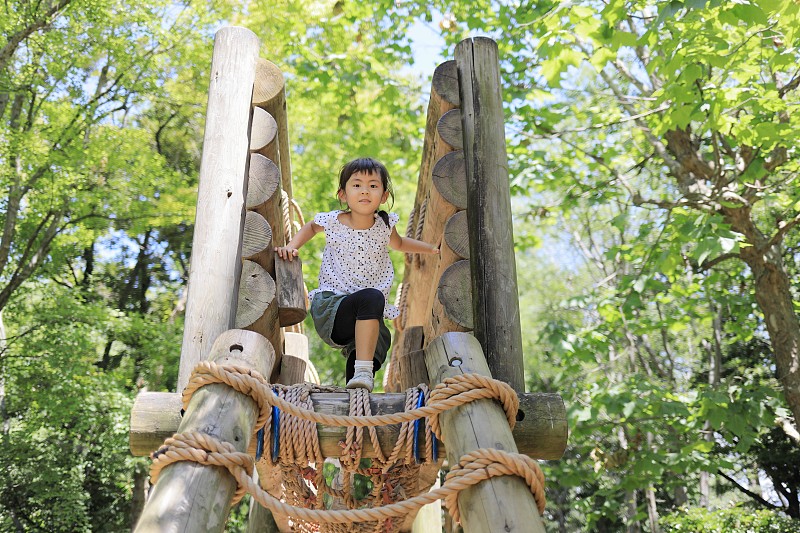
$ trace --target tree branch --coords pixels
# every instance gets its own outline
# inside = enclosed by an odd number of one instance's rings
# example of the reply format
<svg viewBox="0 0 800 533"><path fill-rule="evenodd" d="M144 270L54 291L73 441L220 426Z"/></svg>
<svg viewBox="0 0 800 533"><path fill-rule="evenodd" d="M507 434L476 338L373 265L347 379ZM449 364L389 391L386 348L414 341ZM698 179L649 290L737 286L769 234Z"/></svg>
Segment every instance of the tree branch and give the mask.
<svg viewBox="0 0 800 533"><path fill-rule="evenodd" d="M52 18L60 11L73 1L71 0L62 0L53 6L44 15L41 19L34 20L32 23L18 31L7 39L6 43L0 51L0 70L5 70L10 60L16 51L20 43L35 32L48 26L52 22Z"/></svg>
<svg viewBox="0 0 800 533"><path fill-rule="evenodd" d="M780 243L783 239L786 234L794 227L800 224L800 213L793 218L793 219L788 222L780 222L778 230L772 235L764 248L768 249Z"/></svg>
<svg viewBox="0 0 800 533"><path fill-rule="evenodd" d="M744 487L740 484L734 479L726 474L720 469L717 470L719 476L720 475L734 485L735 488L752 498L762 505L771 509L779 510L783 509L782 507L771 503L759 495L755 493Z"/></svg>

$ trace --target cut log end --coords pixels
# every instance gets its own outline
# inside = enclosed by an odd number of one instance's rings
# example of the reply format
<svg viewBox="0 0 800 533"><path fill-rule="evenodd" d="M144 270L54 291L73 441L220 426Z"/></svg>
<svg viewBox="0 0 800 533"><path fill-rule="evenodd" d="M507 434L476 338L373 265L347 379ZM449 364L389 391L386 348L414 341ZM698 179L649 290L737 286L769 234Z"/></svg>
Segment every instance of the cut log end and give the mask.
<svg viewBox="0 0 800 533"><path fill-rule="evenodd" d="M282 72L274 63L262 58L258 58L256 65L255 83L254 84L252 100L253 105L262 107L267 105L280 95L284 89L285 83Z"/></svg>
<svg viewBox="0 0 800 533"><path fill-rule="evenodd" d="M236 318L236 328L243 328L249 326L262 316L264 312L275 297L276 293L276 286L274 280L264 268L252 261L243 261Z"/></svg>
<svg viewBox="0 0 800 533"><path fill-rule="evenodd" d="M432 176L434 185L441 196L458 209L466 209L468 201L467 198L467 180L465 160L463 151L459 150L447 154L437 161L433 169Z"/></svg>

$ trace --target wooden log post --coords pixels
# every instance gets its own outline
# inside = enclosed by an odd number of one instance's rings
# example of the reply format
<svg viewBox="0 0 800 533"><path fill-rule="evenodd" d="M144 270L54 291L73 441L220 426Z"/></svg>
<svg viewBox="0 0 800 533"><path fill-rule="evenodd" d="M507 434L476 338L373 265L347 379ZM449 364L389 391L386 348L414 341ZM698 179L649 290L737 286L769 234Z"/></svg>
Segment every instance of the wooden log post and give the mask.
<svg viewBox="0 0 800 533"><path fill-rule="evenodd" d="M463 40L457 45L455 54L459 79L461 102L461 112L467 180L468 218L475 327L475 336L481 343L493 376L508 383L517 391L524 391L523 358L509 184L497 44L490 39L479 37Z"/></svg>
<svg viewBox="0 0 800 533"><path fill-rule="evenodd" d="M504 476L487 480L461 492L458 497L462 525L466 533L496 531L527 533L545 532L543 523L530 490L522 479L514 476ZM492 448L516 453L518 449L516 443L502 407L493 400L479 400L443 412L440 416L442 438L447 448L447 460L452 465L457 464L462 455L481 448ZM426 349L425 356L429 374L433 382L438 383L449 377L470 372L492 377L478 341L469 334L452 332L435 339Z"/></svg>
<svg viewBox="0 0 800 533"><path fill-rule="evenodd" d="M288 123L285 93L285 82L282 71L273 63L259 57L256 64L255 83L252 99L252 103L268 112L275 120L278 126L276 144L275 142L276 155L269 157L280 167L282 179L282 188L288 194L289 198L293 198L291 169L288 132Z"/></svg>
<svg viewBox="0 0 800 533"><path fill-rule="evenodd" d="M437 130L441 139L451 146L454 149L459 150L463 148L463 136L460 112L460 109L453 109L442 115L437 125Z"/></svg>
<svg viewBox="0 0 800 533"><path fill-rule="evenodd" d="M251 111L250 103L253 87L259 40L250 30L238 27L225 27L215 34L203 148L200 169L197 206L188 287L188 294L177 391L184 388L194 367L201 361L207 359L214 339L234 325L241 263L240 256L245 199L247 192L247 173Z"/></svg>
<svg viewBox="0 0 800 533"><path fill-rule="evenodd" d="M562 456L566 446L567 438L566 410L562 399L557 394L543 393L526 393L520 395L519 420L512 433L519 452L540 460L555 460ZM133 456L147 456L161 445L164 440L176 432L180 422L181 398L179 393L146 392L138 394L132 410L129 443ZM347 415L349 407L349 396L345 393L326 393L311 393L313 407L316 412ZM340 441L346 437L346 428L325 426L317 424L322 453L326 457L339 457L341 452ZM405 394L401 393L371 394L372 413L380 414L404 411ZM381 448L387 456L399 438L399 424L377 428ZM375 457L372 445L365 438L363 457L369 458ZM440 457L444 457L444 452L440 452Z"/></svg>
<svg viewBox="0 0 800 533"><path fill-rule="evenodd" d="M430 99L427 111L427 117L421 164L412 219L415 225L423 218L423 214L428 212L427 206L432 180L432 171L435 165L444 155L452 150L450 146L440 140L436 126L443 114L459 105L459 94L456 65L452 60L438 65L433 74ZM402 283L408 294L406 307L401 312L401 316L395 321L398 325L395 345L402 343L403 329L407 326L423 326L428 309L424 300L430 292L434 281L431 277L438 263L438 257L434 255L407 254L405 270ZM412 257L414 261L416 268L411 268ZM410 236L421 238L422 234Z"/></svg>
<svg viewBox="0 0 800 533"><path fill-rule="evenodd" d="M427 343L441 335L448 332L465 332L473 329L472 301L470 279L470 265L468 260L460 260L451 264L442 274L438 283L436 295L433 299L431 308L430 319L425 326L425 339ZM451 251L449 255L454 255Z"/></svg>
<svg viewBox="0 0 800 533"><path fill-rule="evenodd" d="M165 466L149 497L135 531L140 533L170 531L223 531L237 485L233 476L225 469L186 461L182 461ZM177 432L199 431L233 445L241 452L247 451L259 412L255 401L225 384L211 384L198 389L193 395ZM211 359L220 364L232 364L252 368L264 375L270 374L275 361L270 343L257 333L239 330L229 330L221 334L213 345Z"/></svg>
<svg viewBox="0 0 800 533"><path fill-rule="evenodd" d="M268 146L273 143L276 138L278 131L278 126L273 116L265 110L258 107L253 107L253 116L251 128L250 151L260 153Z"/></svg>

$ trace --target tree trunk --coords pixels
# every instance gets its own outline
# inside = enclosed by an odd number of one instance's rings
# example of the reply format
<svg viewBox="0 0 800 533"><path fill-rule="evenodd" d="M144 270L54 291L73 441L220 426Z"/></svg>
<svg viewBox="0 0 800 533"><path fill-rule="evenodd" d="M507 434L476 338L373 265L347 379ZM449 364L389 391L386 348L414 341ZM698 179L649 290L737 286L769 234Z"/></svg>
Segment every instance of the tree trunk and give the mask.
<svg viewBox="0 0 800 533"><path fill-rule="evenodd" d="M745 235L750 246L741 248L740 256L751 269L756 302L763 313L772 348L775 355L777 378L783 388L785 399L794 416L795 421L800 420L800 323L793 307L791 283L782 259L783 249L780 238L776 241L770 240L756 227L748 208L724 209L723 213L734 230Z"/></svg>

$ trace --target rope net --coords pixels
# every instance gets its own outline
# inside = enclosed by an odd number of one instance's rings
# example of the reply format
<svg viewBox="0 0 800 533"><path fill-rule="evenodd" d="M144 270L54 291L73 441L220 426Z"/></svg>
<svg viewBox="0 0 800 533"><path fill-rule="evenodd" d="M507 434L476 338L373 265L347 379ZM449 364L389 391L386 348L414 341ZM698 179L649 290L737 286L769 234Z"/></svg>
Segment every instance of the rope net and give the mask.
<svg viewBox="0 0 800 533"><path fill-rule="evenodd" d="M237 503L247 492L271 512L288 517L293 531L307 532L395 532L400 530L405 516L441 498L454 520L460 521L457 497L460 491L492 477L504 475L519 476L529 486L540 514L545 510L544 477L536 461L524 455L492 449L480 449L464 455L451 469L440 488L420 494L419 467L436 463L433 437L440 438L439 413L478 399L495 399L503 406L509 426L513 429L519 404L515 391L505 383L476 374L466 374L448 378L430 391L423 385L406 390L405 411L391 414L371 415L369 393L364 389L347 390L350 400L349 415L334 415L314 412L311 400L312 392L340 392L344 389L316 387L306 383L292 386L273 385L253 369L204 361L197 366L183 394L184 409L188 408L193 393L203 386L214 383L223 383L252 398L260 410L255 431L263 430L264 442L279 444L258 459L258 472L263 475L273 475L279 471L282 479L267 493L254 479L255 460L251 454L239 452L230 444L198 432L175 434L152 454L151 481L155 485L162 468L179 460L225 467L237 481L238 487L232 503ZM317 423L348 428L339 459L323 458L317 432ZM375 427L400 423L399 437L388 456L383 453ZM422 418L425 424L425 452L414 453L414 423ZM362 458L365 427L375 455L371 460ZM272 417L279 410L280 425Z"/></svg>

